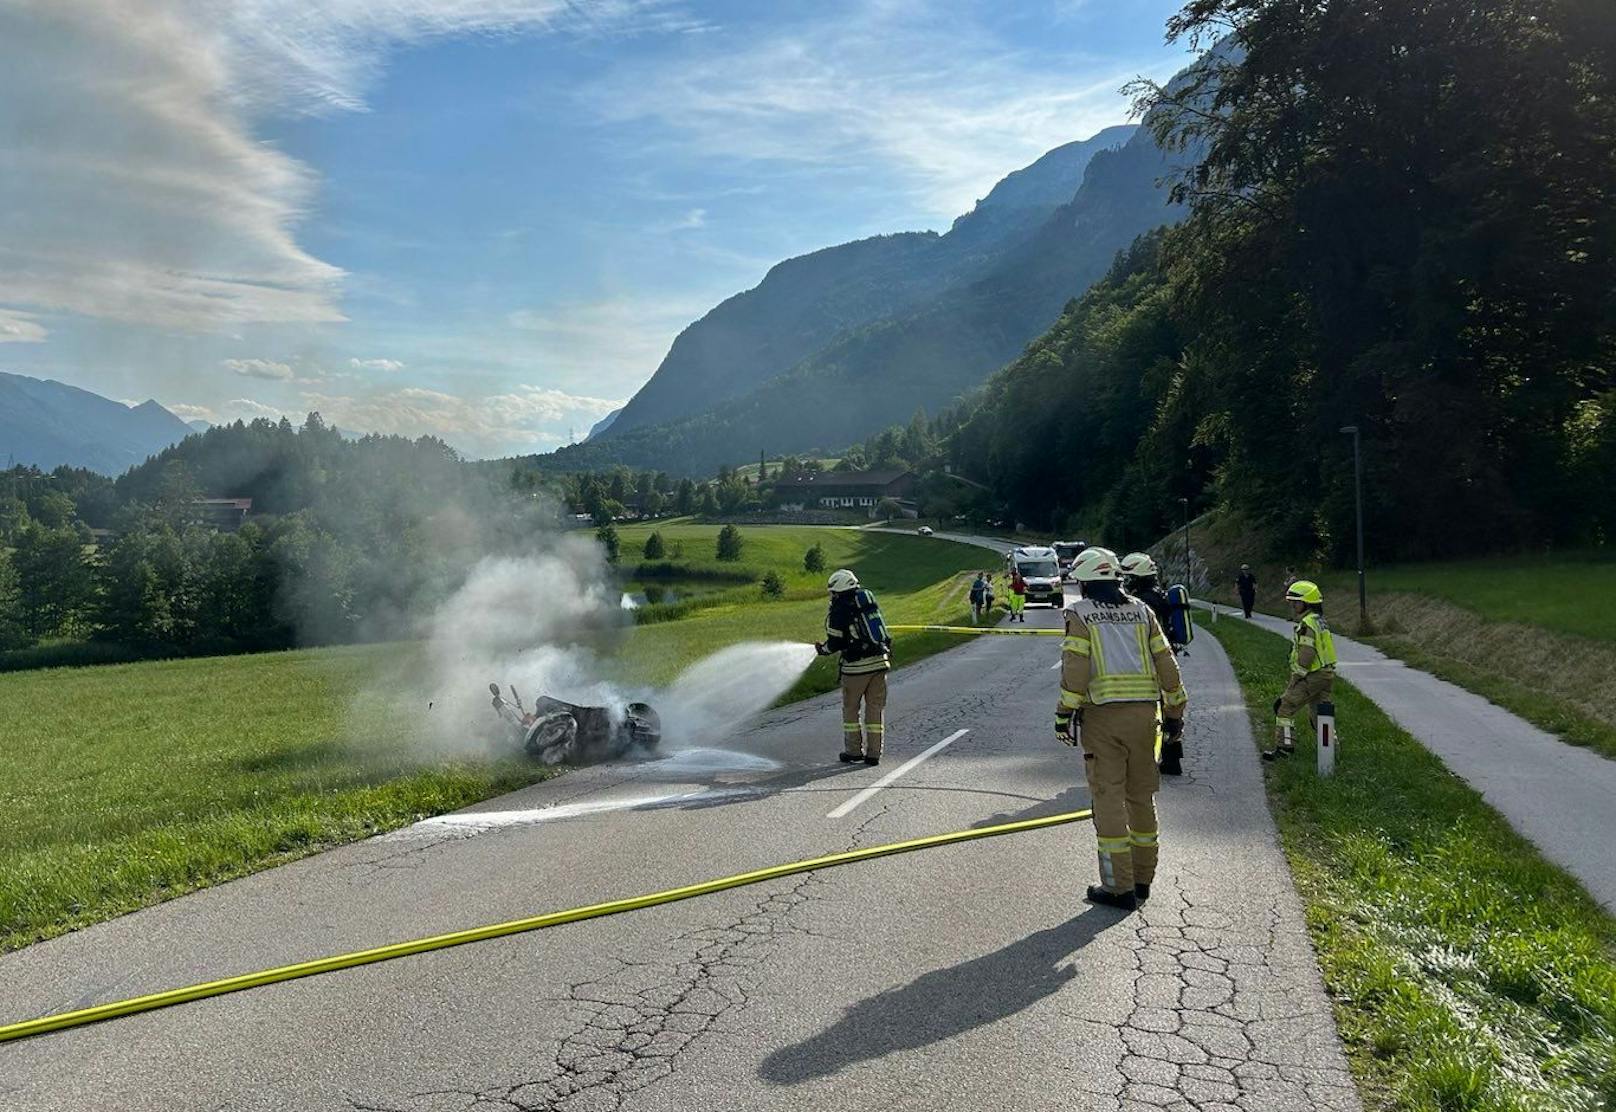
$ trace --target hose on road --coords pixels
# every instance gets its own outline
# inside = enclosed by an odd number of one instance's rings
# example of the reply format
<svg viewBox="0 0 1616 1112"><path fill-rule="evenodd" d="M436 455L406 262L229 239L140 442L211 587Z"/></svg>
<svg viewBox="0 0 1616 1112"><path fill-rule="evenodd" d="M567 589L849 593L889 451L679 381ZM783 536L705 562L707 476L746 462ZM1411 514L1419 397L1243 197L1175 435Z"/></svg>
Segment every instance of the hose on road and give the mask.
<svg viewBox="0 0 1616 1112"><path fill-rule="evenodd" d="M1092 818L1092 810L1083 810L875 846L780 865L645 895L596 904L283 966L0 1026L0 1043L7 1042L272 984L490 939L648 908L797 874L889 856L985 838L1044 829Z"/></svg>
<svg viewBox="0 0 1616 1112"><path fill-rule="evenodd" d="M887 629L897 632L930 632L969 635L1055 636L1060 637L1065 635L1064 629L1037 628L976 627L965 627L934 625L889 625Z"/></svg>

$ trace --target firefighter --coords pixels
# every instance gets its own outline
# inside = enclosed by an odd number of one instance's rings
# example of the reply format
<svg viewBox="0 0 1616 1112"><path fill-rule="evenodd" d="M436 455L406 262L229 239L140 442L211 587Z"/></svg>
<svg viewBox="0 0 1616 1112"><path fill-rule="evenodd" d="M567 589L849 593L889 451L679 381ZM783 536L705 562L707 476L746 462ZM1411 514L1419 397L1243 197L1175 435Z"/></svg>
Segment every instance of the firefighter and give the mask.
<svg viewBox="0 0 1616 1112"><path fill-rule="evenodd" d="M1257 585L1257 580L1252 572L1249 564L1242 564L1236 580L1237 590L1245 618L1250 619L1254 608Z"/></svg>
<svg viewBox="0 0 1616 1112"><path fill-rule="evenodd" d="M860 586L852 570L841 569L833 573L827 582L830 599L826 623L826 640L815 644L819 655L840 654L840 683L843 699L841 762L879 765L884 739L884 722L891 641L874 594Z"/></svg>
<svg viewBox="0 0 1616 1112"><path fill-rule="evenodd" d="M1175 656L1183 647L1173 639L1174 615L1178 608L1161 588L1158 582L1159 569L1148 553L1134 552L1123 558L1119 564L1123 577L1124 590L1150 606ZM1182 776L1182 742L1175 738L1165 741L1161 746L1159 758L1160 771L1165 775Z"/></svg>
<svg viewBox="0 0 1616 1112"><path fill-rule="evenodd" d="M1100 885L1087 888L1089 901L1130 910L1148 898L1157 863L1158 833L1154 797L1160 782L1154 753L1164 713L1167 739L1179 741L1187 699L1175 659L1153 611L1143 602L1122 592L1120 563L1111 551L1091 546L1075 559L1072 570L1083 595L1065 608L1060 703L1056 712L1056 735L1065 744L1082 746L1097 839Z"/></svg>
<svg viewBox="0 0 1616 1112"><path fill-rule="evenodd" d="M1275 702L1275 746L1261 755L1267 761L1294 755L1296 718L1299 711L1306 711L1305 720L1310 730L1316 730L1316 708L1318 703L1328 699L1332 690L1337 658L1332 635L1324 619L1322 593L1316 584L1307 580L1296 580L1288 586L1285 598L1291 605L1296 622L1289 659L1290 677L1284 692Z"/></svg>

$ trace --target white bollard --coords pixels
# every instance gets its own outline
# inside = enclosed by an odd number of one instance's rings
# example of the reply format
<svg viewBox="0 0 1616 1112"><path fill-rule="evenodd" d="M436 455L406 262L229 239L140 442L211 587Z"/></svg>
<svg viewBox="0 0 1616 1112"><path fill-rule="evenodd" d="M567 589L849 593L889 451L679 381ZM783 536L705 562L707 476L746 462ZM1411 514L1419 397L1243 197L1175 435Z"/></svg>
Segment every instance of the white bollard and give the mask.
<svg viewBox="0 0 1616 1112"><path fill-rule="evenodd" d="M1327 777L1333 775L1335 765L1337 740L1333 701L1321 701L1317 707L1317 768L1319 777Z"/></svg>

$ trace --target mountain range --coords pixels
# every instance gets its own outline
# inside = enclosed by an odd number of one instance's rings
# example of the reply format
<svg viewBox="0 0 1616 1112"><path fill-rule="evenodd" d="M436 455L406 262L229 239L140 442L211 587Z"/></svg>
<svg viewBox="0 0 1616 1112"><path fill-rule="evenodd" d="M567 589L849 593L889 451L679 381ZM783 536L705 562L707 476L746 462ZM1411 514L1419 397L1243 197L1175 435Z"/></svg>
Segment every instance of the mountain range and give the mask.
<svg viewBox="0 0 1616 1112"><path fill-rule="evenodd" d="M34 465L46 471L62 465L85 468L114 476L193 433L192 427L151 399L133 407L60 382L0 372L0 464Z"/></svg>
<svg viewBox="0 0 1616 1112"><path fill-rule="evenodd" d="M934 413L959 401L1052 324L1065 304L1102 276L1116 254L1142 233L1179 218L1160 183L1173 166L1146 129L1123 125L1057 148L1003 179L945 233L911 232L872 237L792 258L773 267L757 287L729 298L680 333L656 372L607 427L593 432L587 441L536 459L538 466L574 470L622 464L700 475L759 456L842 448L924 409Z"/></svg>

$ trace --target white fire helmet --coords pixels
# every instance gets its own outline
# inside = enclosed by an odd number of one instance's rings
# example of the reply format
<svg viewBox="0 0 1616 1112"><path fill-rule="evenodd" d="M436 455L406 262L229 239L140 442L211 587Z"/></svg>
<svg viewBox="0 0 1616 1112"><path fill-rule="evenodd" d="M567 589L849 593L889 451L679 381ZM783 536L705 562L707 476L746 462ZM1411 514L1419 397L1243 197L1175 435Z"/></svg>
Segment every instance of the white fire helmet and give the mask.
<svg viewBox="0 0 1616 1112"><path fill-rule="evenodd" d="M833 593L838 593L855 589L859 586L858 578L851 570L841 569L833 572L828 581L828 590Z"/></svg>
<svg viewBox="0 0 1616 1112"><path fill-rule="evenodd" d="M1072 576L1080 582L1105 581L1118 581L1121 574L1117 557L1108 549L1096 546L1091 546L1078 555L1072 564Z"/></svg>

